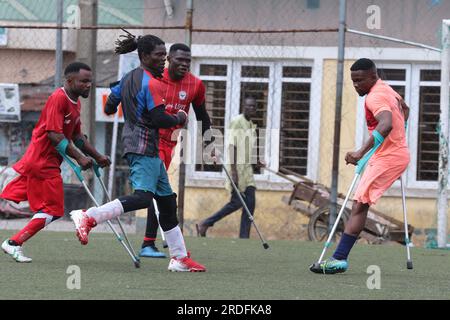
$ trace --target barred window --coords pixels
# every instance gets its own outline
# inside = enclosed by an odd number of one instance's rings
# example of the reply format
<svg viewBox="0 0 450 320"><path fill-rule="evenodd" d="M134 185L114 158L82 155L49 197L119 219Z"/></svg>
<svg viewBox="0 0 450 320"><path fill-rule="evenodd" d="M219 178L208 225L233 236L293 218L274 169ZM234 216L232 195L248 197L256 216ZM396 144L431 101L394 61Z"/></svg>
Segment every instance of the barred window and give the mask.
<svg viewBox="0 0 450 320"><path fill-rule="evenodd" d="M440 74L439 70L420 70L420 77L421 80L419 94L418 140L417 157L417 170L416 177L418 181L438 181L439 146L439 136L437 128L440 120L440 88L438 83L427 83L427 81L440 81Z"/></svg>
<svg viewBox="0 0 450 320"><path fill-rule="evenodd" d="M295 83L283 82L282 87L281 124L280 135L279 160L280 166L302 175L307 175L308 149L309 125L310 101L310 83Z"/></svg>
<svg viewBox="0 0 450 320"><path fill-rule="evenodd" d="M205 64L201 64L200 67L200 75L203 76L226 76L227 74L227 65L223 65Z"/></svg>
<svg viewBox="0 0 450 320"><path fill-rule="evenodd" d="M310 85L312 68L309 66L283 66L282 73L281 114L280 119L281 123L280 128L279 166L302 175L307 175L309 138L310 108L310 93L311 89Z"/></svg>
<svg viewBox="0 0 450 320"><path fill-rule="evenodd" d="M404 69L381 68L378 68L377 71L378 75L382 80L391 81L405 81L406 79L406 70Z"/></svg>

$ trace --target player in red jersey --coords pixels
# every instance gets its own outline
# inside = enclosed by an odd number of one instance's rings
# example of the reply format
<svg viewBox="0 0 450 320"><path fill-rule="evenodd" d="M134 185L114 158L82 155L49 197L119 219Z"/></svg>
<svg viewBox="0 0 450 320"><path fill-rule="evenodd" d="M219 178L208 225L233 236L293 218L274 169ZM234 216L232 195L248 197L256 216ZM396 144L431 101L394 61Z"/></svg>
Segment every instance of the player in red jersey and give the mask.
<svg viewBox="0 0 450 320"><path fill-rule="evenodd" d="M22 244L50 223L64 215L64 200L63 183L60 171L60 166L63 160L59 153L63 152L75 159L82 169L89 169L93 163L92 159L83 155L72 145L71 141L82 151L93 158L102 167L108 166L111 162L107 157L98 153L81 132L80 107L79 97L88 98L93 78L90 67L83 63L75 62L68 65L64 71L65 79L64 86L55 90L47 100L32 134L31 142L22 158L13 167L18 176L6 185L0 197L17 203L28 200L32 211L36 212L30 222L20 231L2 243L1 248L18 262L29 262L33 260L23 255Z"/></svg>
<svg viewBox="0 0 450 320"><path fill-rule="evenodd" d="M165 95L166 113L175 115L179 110L183 110L188 113L192 104L197 120L201 122L203 135L210 128L211 122L205 106L205 87L201 80L189 72L191 61L191 49L186 45L181 43L177 43L170 46L168 58L169 66L164 70L162 82L167 86ZM146 231L140 254L141 257L147 257L164 258L165 254L159 251L155 245L158 225L158 220L156 215L154 206L150 206L148 210ZM159 133L159 155L167 170L170 165L177 142L179 130L184 125L179 125L171 128L160 128Z"/></svg>

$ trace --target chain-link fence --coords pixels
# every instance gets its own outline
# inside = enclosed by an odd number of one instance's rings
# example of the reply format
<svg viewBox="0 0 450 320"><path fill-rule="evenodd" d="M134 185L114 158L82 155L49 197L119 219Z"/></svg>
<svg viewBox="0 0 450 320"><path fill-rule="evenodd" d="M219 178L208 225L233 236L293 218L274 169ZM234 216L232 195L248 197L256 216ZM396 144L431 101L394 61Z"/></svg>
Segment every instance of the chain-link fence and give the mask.
<svg viewBox="0 0 450 320"><path fill-rule="evenodd" d="M97 114L89 125L95 128L95 144L99 151L111 154L113 122L100 113L110 83L116 81L125 58L113 54L114 42L122 33L120 26L137 35L153 34L162 38L167 44L190 41L193 59L190 72L202 79L206 88L206 106L216 133L226 138L227 129L233 119L240 114L244 98L250 96L257 99L257 113L253 120L258 127L258 153L270 170L256 170L256 200L255 221L268 239L305 239L310 215L316 209L311 199L296 207L293 184L305 178L330 187L331 181L335 120L339 2L334 0L248 0L242 1L194 0L191 23L188 7L189 1L179 0L164 1L136 0L131 1L105 0L96 2L97 25L88 21L94 1L63 0L63 66L90 53L85 41L95 41L96 80ZM353 61L362 57L372 58L379 68L380 76L402 94L412 111L408 134L412 157L406 181L410 204L411 224L420 229L435 227L434 206L437 185L438 139L435 127L439 120L439 53L423 46L440 48L440 27L450 6L450 1L354 1L347 1L344 77L340 148L339 191L344 193L351 180L354 171L343 163L344 154L361 145L367 135L364 124L363 100L358 97L352 86L349 69ZM14 1L0 0L1 64L0 83L18 84L21 108L19 122L1 122L0 156L4 165L11 164L19 158L29 142L31 131L47 98L54 88L57 8L57 1ZM168 171L173 188L177 193L184 192L183 218L185 234L196 235L195 224L216 212L230 200L230 194L224 187L226 176L221 167L204 161L197 133L199 127L192 112L188 140L185 184L179 181L179 148ZM238 237L241 214L239 210L208 229L208 237ZM127 163L123 160L119 126L114 196L130 193ZM399 186L395 184L376 208L400 220L402 216ZM381 36L416 42L416 46L375 37ZM145 213L138 213L142 225L145 221ZM284 178L274 172L285 174L291 181Z"/></svg>

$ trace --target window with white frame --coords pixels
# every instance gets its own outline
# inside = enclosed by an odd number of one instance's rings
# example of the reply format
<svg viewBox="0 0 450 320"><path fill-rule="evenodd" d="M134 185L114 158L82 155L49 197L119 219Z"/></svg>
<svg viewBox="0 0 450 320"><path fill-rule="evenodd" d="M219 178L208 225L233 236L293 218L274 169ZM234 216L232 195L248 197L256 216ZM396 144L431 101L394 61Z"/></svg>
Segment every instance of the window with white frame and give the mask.
<svg viewBox="0 0 450 320"><path fill-rule="evenodd" d="M254 97L257 102L257 115L251 120L257 124L257 150L256 155L267 163L271 169L278 170L281 166L296 173L308 176L311 165L307 162L311 155L308 151L311 132L311 87L312 63L296 62L261 61L217 60L200 60L196 62L194 70L204 82L206 89L206 108L212 119L212 127L221 131L223 137L226 137L225 131L231 120L242 112L241 107L245 97ZM201 178L220 177L220 167L197 163L191 173L193 178ZM257 180L263 178L268 179L268 171L263 171L264 175L255 170ZM196 142L195 154L194 159L201 159L198 154L201 150Z"/></svg>
<svg viewBox="0 0 450 320"><path fill-rule="evenodd" d="M242 63L235 66L240 69L240 74L239 81L240 85L239 102L239 114L243 112L242 108L245 98L251 97L256 99L256 115L250 120L257 125L256 134L257 135L256 148L252 155L252 163L257 163L258 158L264 161L265 157L266 135L265 130L269 131L270 129L267 123L269 91L271 66L269 65L257 65ZM261 173L260 168L254 168L254 171L257 175Z"/></svg>

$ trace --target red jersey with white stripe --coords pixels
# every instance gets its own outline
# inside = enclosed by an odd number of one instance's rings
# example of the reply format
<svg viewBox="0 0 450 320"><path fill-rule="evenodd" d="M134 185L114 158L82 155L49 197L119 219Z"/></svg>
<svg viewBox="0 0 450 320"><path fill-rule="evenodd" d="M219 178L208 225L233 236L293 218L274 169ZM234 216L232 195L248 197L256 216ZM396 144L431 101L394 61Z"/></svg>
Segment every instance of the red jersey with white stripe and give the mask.
<svg viewBox="0 0 450 320"><path fill-rule="evenodd" d="M202 81L198 78L190 73L191 72L186 73L183 79L177 81L170 79L168 70L166 67L163 74L162 82L167 86L165 96L166 113L175 115L180 109L188 113L190 108L191 102L194 108L201 105L205 102L205 87ZM174 147L177 142L177 135L172 136L174 131L184 126L182 125L170 128L161 128L159 131L160 141L169 146Z"/></svg>
<svg viewBox="0 0 450 320"><path fill-rule="evenodd" d="M39 119L32 133L31 141L24 155L13 167L19 174L26 176L32 176L43 179L54 177L60 175L60 166L63 160L50 141L46 134L50 131L63 134L69 141L81 133L80 108L80 102L72 101L66 94L63 88L57 88L48 99L42 111Z"/></svg>

